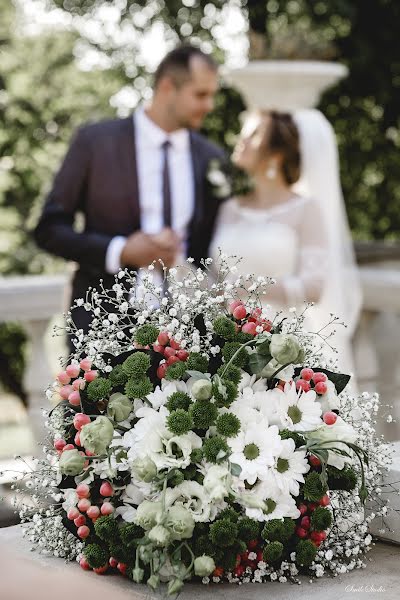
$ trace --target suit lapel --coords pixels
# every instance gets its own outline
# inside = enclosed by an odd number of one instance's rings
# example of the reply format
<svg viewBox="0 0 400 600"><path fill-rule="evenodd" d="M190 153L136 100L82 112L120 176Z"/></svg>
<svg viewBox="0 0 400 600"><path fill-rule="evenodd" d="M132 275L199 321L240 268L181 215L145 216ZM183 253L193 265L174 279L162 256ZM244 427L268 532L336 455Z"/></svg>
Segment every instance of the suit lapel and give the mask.
<svg viewBox="0 0 400 600"><path fill-rule="evenodd" d="M132 216L134 230L140 229L140 203L137 164L134 119L132 114L128 118L121 120L122 130L120 149L120 158L127 196Z"/></svg>
<svg viewBox="0 0 400 600"><path fill-rule="evenodd" d="M192 132L190 132L190 147L194 180L194 201L195 199L194 213L191 225L192 228L197 223L201 222L203 217L205 208L204 206L203 173L203 158L196 135Z"/></svg>

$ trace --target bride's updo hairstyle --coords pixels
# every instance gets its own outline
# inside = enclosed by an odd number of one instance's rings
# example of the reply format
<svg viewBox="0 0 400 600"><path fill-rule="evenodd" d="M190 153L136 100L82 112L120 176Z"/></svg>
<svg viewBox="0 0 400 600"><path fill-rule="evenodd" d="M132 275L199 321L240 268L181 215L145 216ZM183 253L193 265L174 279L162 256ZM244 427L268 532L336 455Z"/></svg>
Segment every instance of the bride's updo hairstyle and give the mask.
<svg viewBox="0 0 400 600"><path fill-rule="evenodd" d="M282 157L281 168L282 174L287 184L291 185L297 182L300 177L301 160L299 132L292 116L290 113L274 111L262 111L261 115L268 118L268 128L266 134L264 149L270 154L280 154Z"/></svg>

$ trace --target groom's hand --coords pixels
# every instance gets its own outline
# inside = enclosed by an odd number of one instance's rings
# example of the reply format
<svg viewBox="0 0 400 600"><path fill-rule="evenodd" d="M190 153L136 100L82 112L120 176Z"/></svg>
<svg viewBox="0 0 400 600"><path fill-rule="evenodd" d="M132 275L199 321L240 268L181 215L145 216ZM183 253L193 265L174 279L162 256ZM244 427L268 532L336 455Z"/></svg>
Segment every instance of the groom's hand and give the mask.
<svg viewBox="0 0 400 600"><path fill-rule="evenodd" d="M127 266L146 267L155 260L161 259L167 267L172 266L179 248L179 240L172 230L163 230L160 234L154 235L149 235L139 231L134 233L128 237L121 254L121 263L123 267Z"/></svg>

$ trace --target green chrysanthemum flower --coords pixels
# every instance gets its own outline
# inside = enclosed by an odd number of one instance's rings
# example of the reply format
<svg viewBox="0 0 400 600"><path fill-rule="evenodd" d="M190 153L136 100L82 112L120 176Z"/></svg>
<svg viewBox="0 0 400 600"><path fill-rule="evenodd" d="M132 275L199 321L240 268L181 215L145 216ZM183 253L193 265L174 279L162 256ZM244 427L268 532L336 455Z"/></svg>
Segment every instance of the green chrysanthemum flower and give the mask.
<svg viewBox="0 0 400 600"><path fill-rule="evenodd" d="M323 483L320 474L315 471L311 471L306 477L303 489L303 494L305 499L313 502L317 502L326 494L327 488Z"/></svg>
<svg viewBox="0 0 400 600"><path fill-rule="evenodd" d="M201 448L196 448L192 450L190 457L191 462L195 464L199 464L202 461L203 457L203 452Z"/></svg>
<svg viewBox="0 0 400 600"><path fill-rule="evenodd" d="M127 375L123 369L122 365L116 365L110 373L109 376L109 380L111 383L113 387L123 386L126 382L128 380L128 376Z"/></svg>
<svg viewBox="0 0 400 600"><path fill-rule="evenodd" d="M289 518L284 518L284 520L274 519L266 522L261 534L263 539L273 542L274 541L287 542L294 533L295 529L295 521Z"/></svg>
<svg viewBox="0 0 400 600"><path fill-rule="evenodd" d="M190 412L192 416L195 429L207 429L214 424L216 419L217 419L218 413L217 407L212 403L206 400L198 400L194 402L190 408Z"/></svg>
<svg viewBox="0 0 400 600"><path fill-rule="evenodd" d="M151 345L156 341L160 331L158 328L153 325L149 324L145 324L137 329L135 336L135 341L139 344L143 346Z"/></svg>
<svg viewBox="0 0 400 600"><path fill-rule="evenodd" d="M225 439L218 435L211 438L206 439L203 444L203 451L205 459L209 462L213 463L217 463L225 459L229 452L229 448L227 444Z"/></svg>
<svg viewBox="0 0 400 600"><path fill-rule="evenodd" d="M227 519L233 522L237 523L239 519L240 515L236 510L231 507L228 507L221 511L220 515L219 513L219 518L222 519Z"/></svg>
<svg viewBox="0 0 400 600"><path fill-rule="evenodd" d="M226 397L220 392L218 387L215 383L213 386L213 393L216 403L218 407L229 407L232 402L237 398L238 394L238 387L233 382L224 379L222 382L226 389Z"/></svg>
<svg viewBox="0 0 400 600"><path fill-rule="evenodd" d="M311 516L311 524L312 528L316 531L322 531L327 529L331 526L332 522L332 516L331 512L328 508L324 507L317 507L313 512Z"/></svg>
<svg viewBox="0 0 400 600"><path fill-rule="evenodd" d="M191 403L191 399L187 393L178 391L171 394L168 398L166 405L167 409L171 412L178 409L188 410Z"/></svg>
<svg viewBox="0 0 400 600"><path fill-rule="evenodd" d="M175 469L174 473L169 481L170 485L173 487L175 487L181 484L185 479L184 473L182 471L176 470Z"/></svg>
<svg viewBox="0 0 400 600"><path fill-rule="evenodd" d="M238 535L238 528L237 524L227 519L219 519L210 526L209 535L211 542L217 546L224 548L226 548L233 545Z"/></svg>
<svg viewBox="0 0 400 600"><path fill-rule="evenodd" d="M231 364L232 365L221 365L217 370L218 375L224 379L230 381L236 385L238 385L241 379L242 374L239 368Z"/></svg>
<svg viewBox="0 0 400 600"><path fill-rule="evenodd" d="M222 352L226 364L235 356L231 364L243 369L247 364L249 356L245 348L240 349L242 344L234 341L232 342L227 342L224 346ZM238 353L235 357L236 351Z"/></svg>
<svg viewBox="0 0 400 600"><path fill-rule="evenodd" d="M304 437L300 434L299 433L287 430L281 430L279 433L281 439L293 439L295 443L296 448L298 448L305 445L305 441Z"/></svg>
<svg viewBox="0 0 400 600"><path fill-rule="evenodd" d="M249 517L244 517L238 521L238 534L239 538L246 542L253 540L258 538L260 533L260 523L254 520Z"/></svg>
<svg viewBox="0 0 400 600"><path fill-rule="evenodd" d="M138 351L132 354L123 362L122 366L123 370L129 378L136 378L138 379L144 377L147 371L150 367L150 356L143 352Z"/></svg>
<svg viewBox="0 0 400 600"><path fill-rule="evenodd" d="M248 342L253 339L254 339L254 336L248 333L247 333L240 331L238 332L237 332L233 339L233 341L238 342L241 344L247 343Z"/></svg>
<svg viewBox="0 0 400 600"><path fill-rule="evenodd" d="M278 541L273 541L264 547L263 553L263 557L265 561L271 563L276 562L281 559L283 552L284 547L282 543Z"/></svg>
<svg viewBox="0 0 400 600"><path fill-rule="evenodd" d="M107 564L109 559L109 554L107 550L99 545L94 543L87 545L84 549L84 554L87 561L90 567L94 569L99 568Z"/></svg>
<svg viewBox="0 0 400 600"><path fill-rule="evenodd" d="M153 391L154 387L148 376L143 377L136 379L129 379L124 388L125 394L128 398L132 399L139 398L143 398Z"/></svg>
<svg viewBox="0 0 400 600"><path fill-rule="evenodd" d="M357 475L355 471L350 467L346 467L342 470L337 469L334 467L328 466L328 486L330 490L337 490L352 491L356 487L357 483Z"/></svg>
<svg viewBox="0 0 400 600"><path fill-rule="evenodd" d="M168 367L166 371L165 378L170 381L175 380L182 380L184 377L186 373L187 367L185 362L178 362L174 363Z"/></svg>
<svg viewBox="0 0 400 600"><path fill-rule="evenodd" d="M167 426L170 431L175 435L182 435L186 433L193 428L193 421L192 417L190 413L182 409L177 409L170 414L167 418Z"/></svg>
<svg viewBox="0 0 400 600"><path fill-rule="evenodd" d="M109 516L101 516L95 521L94 526L95 532L98 537L102 540L106 542L113 541L117 541L119 538L119 530L118 525L116 521L113 517Z"/></svg>
<svg viewBox="0 0 400 600"><path fill-rule="evenodd" d="M128 523L121 526L119 533L123 544L128 547L134 545L138 539L141 539L144 535L144 529L138 525L132 523Z"/></svg>
<svg viewBox="0 0 400 600"><path fill-rule="evenodd" d="M189 356L186 362L186 366L187 370L198 371L204 373L206 373L208 369L208 359L200 353L192 352Z"/></svg>
<svg viewBox="0 0 400 600"><path fill-rule="evenodd" d="M232 413L224 413L219 416L217 420L216 425L218 433L226 437L235 437L239 433L241 425L240 421L237 416Z"/></svg>
<svg viewBox="0 0 400 600"><path fill-rule="evenodd" d="M112 384L109 380L102 377L98 377L98 378L89 383L87 387L87 395L88 399L92 402L96 402L106 398L110 395L112 388Z"/></svg>
<svg viewBox="0 0 400 600"><path fill-rule="evenodd" d="M309 540L300 540L296 547L296 564L299 566L310 566L314 560L317 552L316 546Z"/></svg>
<svg viewBox="0 0 400 600"><path fill-rule="evenodd" d="M227 340L232 340L236 333L236 327L234 321L225 316L219 316L214 320L213 325L214 332L219 336Z"/></svg>

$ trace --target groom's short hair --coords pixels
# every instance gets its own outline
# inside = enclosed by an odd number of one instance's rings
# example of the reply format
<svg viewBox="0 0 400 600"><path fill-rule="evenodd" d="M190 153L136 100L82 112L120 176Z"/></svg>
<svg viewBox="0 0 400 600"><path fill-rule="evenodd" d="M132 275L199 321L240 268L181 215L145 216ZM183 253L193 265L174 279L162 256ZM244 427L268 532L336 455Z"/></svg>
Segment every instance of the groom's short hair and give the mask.
<svg viewBox="0 0 400 600"><path fill-rule="evenodd" d="M197 47L188 44L184 44L177 47L166 55L157 68L154 77L154 88L157 88L158 84L162 77L169 75L173 80L178 88L191 78L191 62L192 58L197 57L204 61L211 70L217 71L218 66L211 55L207 54Z"/></svg>

